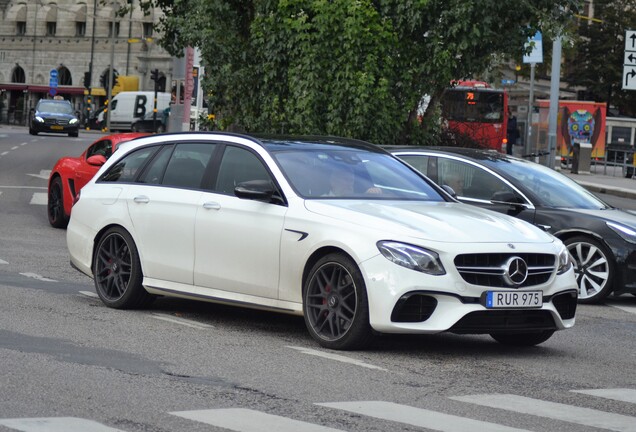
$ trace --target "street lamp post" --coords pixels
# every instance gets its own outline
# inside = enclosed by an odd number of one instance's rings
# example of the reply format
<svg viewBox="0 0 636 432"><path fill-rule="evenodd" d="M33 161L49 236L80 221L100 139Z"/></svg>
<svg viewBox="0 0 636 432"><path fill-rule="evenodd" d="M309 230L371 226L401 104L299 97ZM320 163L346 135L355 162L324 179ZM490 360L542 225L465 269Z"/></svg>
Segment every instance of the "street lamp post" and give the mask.
<svg viewBox="0 0 636 432"><path fill-rule="evenodd" d="M114 54L115 32L115 22L116 14L115 1L111 2L112 7L111 24L111 36L110 40L111 46L111 50L109 71L108 82L108 93L107 97L108 103L108 112L107 119L106 128L110 133L111 115L111 104L113 84L113 74Z"/></svg>

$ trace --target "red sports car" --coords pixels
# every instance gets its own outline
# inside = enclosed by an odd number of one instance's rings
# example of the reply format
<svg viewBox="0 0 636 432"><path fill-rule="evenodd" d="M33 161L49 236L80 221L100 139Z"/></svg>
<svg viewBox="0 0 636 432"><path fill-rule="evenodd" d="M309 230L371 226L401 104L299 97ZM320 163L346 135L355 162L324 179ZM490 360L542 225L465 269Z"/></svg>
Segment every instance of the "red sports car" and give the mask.
<svg viewBox="0 0 636 432"><path fill-rule="evenodd" d="M49 223L55 228L65 228L68 223L74 198L81 188L90 180L116 149L119 144L149 134L145 133L121 133L102 137L93 143L78 157L63 157L58 160L50 174L48 189L48 199L47 208Z"/></svg>

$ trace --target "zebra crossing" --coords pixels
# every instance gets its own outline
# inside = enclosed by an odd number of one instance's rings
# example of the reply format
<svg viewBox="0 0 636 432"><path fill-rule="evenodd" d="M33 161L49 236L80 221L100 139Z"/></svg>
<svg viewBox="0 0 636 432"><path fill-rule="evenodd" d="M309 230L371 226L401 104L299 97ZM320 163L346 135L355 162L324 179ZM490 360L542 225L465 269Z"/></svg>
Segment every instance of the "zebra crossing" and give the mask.
<svg viewBox="0 0 636 432"><path fill-rule="evenodd" d="M448 399L493 410L492 418L497 409L524 415L534 416L549 422L553 421L617 432L636 432L636 417L511 394L479 394L448 397ZM363 417L397 423L390 430L399 430L399 425L443 432L487 431L492 432L530 432L528 430L412 406L383 401L343 401L339 402L318 402L313 405L329 410L343 411L354 415L351 422ZM168 412L174 416L226 430L238 432L258 432L270 430L280 432L339 432L343 430L241 407ZM52 417L48 418L26 418L0 419L0 425L13 430L25 432L126 432L91 420L72 417ZM636 404L636 389L626 388L571 390L572 395L613 400L620 403ZM562 423L555 423L553 431L561 429Z"/></svg>

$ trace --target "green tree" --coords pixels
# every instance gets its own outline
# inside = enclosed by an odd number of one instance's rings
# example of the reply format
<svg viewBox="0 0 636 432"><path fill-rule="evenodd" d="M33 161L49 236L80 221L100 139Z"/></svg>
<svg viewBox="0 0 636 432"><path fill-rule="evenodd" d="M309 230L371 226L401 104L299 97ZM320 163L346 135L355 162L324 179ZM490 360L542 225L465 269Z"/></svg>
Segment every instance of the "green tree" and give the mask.
<svg viewBox="0 0 636 432"><path fill-rule="evenodd" d="M477 76L497 66L502 58L517 57L527 39L540 25L566 19L559 7L571 9L577 4L577 0L272 0L146 0L145 5L160 6L167 14L160 24L162 46L179 56L184 46L199 46L206 66L205 84L219 124L236 124L249 131L340 135L389 144L419 144L431 142L431 130L438 123L433 119L418 120L418 109L423 95L430 95L433 108L451 80Z"/></svg>
<svg viewBox="0 0 636 432"><path fill-rule="evenodd" d="M573 49L569 50L566 57L567 71L564 75L564 79L570 86L581 86L586 88L586 99L601 102L605 102L610 106L616 107L621 114L625 115L636 116L636 91L622 90L623 67L625 44L625 31L636 29L636 0L594 0L594 20L581 20L578 29L578 36L575 40Z"/></svg>

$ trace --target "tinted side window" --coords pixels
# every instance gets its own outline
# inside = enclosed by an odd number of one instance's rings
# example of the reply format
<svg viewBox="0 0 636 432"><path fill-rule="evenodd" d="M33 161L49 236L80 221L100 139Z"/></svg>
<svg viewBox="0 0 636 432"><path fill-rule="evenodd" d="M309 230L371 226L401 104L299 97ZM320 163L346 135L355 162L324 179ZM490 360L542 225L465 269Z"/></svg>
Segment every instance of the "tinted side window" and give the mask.
<svg viewBox="0 0 636 432"><path fill-rule="evenodd" d="M398 157L406 162L417 170L424 175L428 175L428 166L429 156L425 155L402 155Z"/></svg>
<svg viewBox="0 0 636 432"><path fill-rule="evenodd" d="M471 198L485 200L492 200L494 193L506 191L513 193L515 192L499 178L480 168L460 161L440 158L438 162L438 184L442 185L446 184L453 188L459 197Z"/></svg>
<svg viewBox="0 0 636 432"><path fill-rule="evenodd" d="M229 146L225 150L220 166L215 190L225 194L234 195L234 188L240 183L253 180L270 180L270 176L267 170L261 161L256 155L245 149L237 147Z"/></svg>
<svg viewBox="0 0 636 432"><path fill-rule="evenodd" d="M112 166L99 180L105 182L132 182L140 171L145 163L159 148L155 146L140 149L129 154Z"/></svg>
<svg viewBox="0 0 636 432"><path fill-rule="evenodd" d="M173 146L164 146L158 155L153 158L139 178L137 182L151 184L161 184L164 172L173 150Z"/></svg>
<svg viewBox="0 0 636 432"><path fill-rule="evenodd" d="M181 144L177 145L171 157L165 172L162 183L163 185L197 189L201 187L204 174L217 144L207 143L198 143L196 144Z"/></svg>
<svg viewBox="0 0 636 432"><path fill-rule="evenodd" d="M112 154L112 145L110 140L100 140L89 148L86 154L86 158L96 155L102 155L108 159Z"/></svg>

